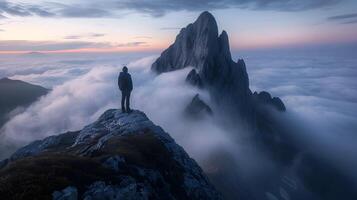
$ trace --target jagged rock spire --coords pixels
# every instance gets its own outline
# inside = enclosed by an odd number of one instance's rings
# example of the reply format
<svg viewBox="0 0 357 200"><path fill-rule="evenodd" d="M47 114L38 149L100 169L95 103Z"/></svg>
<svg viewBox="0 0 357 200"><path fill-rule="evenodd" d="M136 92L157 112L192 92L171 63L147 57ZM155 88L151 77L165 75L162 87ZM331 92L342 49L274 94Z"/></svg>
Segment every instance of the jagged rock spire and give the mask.
<svg viewBox="0 0 357 200"><path fill-rule="evenodd" d="M152 68L155 72L160 73L171 71L191 66L197 69L204 83L208 85L214 85L223 81L220 79L226 79L227 77L232 75L231 71L244 71L243 73L239 73L242 77L231 77L230 79L241 82L240 86L244 85L247 87L243 90L248 90L248 77L246 76L245 67L243 68L232 60L230 51L228 34L224 31L218 36L218 28L216 20L211 13L206 11L201 13L195 22L183 28L177 36L175 41L169 48L165 50L157 60L153 63ZM234 68L240 68L238 69L232 69Z"/></svg>
<svg viewBox="0 0 357 200"><path fill-rule="evenodd" d="M250 94L248 76L246 72L245 65L243 61L237 63L232 60L230 51L228 34L224 30L219 36L217 22L211 13L205 11L199 16L195 22L183 28L177 36L175 42L167 49L160 56L152 65L152 70L158 73L162 73L179 69L184 68L189 66L194 67L197 71L196 79L202 80L203 86L209 90L212 97L220 103L225 104L229 104L225 101L232 102L238 102L238 104L243 104L237 107L250 107L246 105ZM238 109L238 112L245 112L244 109ZM191 75L190 80L192 79L192 72Z"/></svg>
<svg viewBox="0 0 357 200"><path fill-rule="evenodd" d="M219 34L216 20L211 13L204 11L197 19L194 23L188 25L180 31L172 45L162 53L160 57L152 64L152 70L158 73L162 73L176 70L188 67L196 68L190 72L187 77L187 82L196 86L199 81L199 87L203 87L209 91L211 98L220 108L226 115L227 112L240 115L243 120L254 126L256 121L255 112L256 104L264 101L255 101L249 86L249 80L244 60L240 59L236 62L232 60L229 43L229 38L227 32L223 31ZM266 104L269 105L281 104L277 100L275 104L270 103ZM279 109L284 107L279 105Z"/></svg>
<svg viewBox="0 0 357 200"><path fill-rule="evenodd" d="M232 60L229 43L229 38L227 32L223 31L219 35L217 24L213 16L208 12L203 12L195 22L182 29L177 36L175 41L169 48L165 50L152 66L152 70L158 73L162 73L180 69L187 67L193 67L186 79L189 84L203 88L209 92L211 98L210 101L216 119L224 121L222 124L226 127L236 128L237 125L252 131L257 134L258 143L266 144L266 148L273 153L275 158L285 162L293 158L295 151L294 147L290 145L289 140L283 136L278 120L273 119L272 109L283 112L285 111L285 107L282 101L276 97L272 97L268 92L252 93L249 87L249 80L244 60L240 59L236 62ZM188 110L201 111L205 106L196 95L188 107Z"/></svg>
<svg viewBox="0 0 357 200"><path fill-rule="evenodd" d="M216 21L214 17L207 11L202 13L194 23L188 25L184 28L182 28L180 32L177 36L175 41L169 48L165 50L152 66L152 69L158 73L161 73L175 70L183 68L188 66L192 66L198 69L201 69L206 60L215 54L216 54L218 47L218 29Z"/></svg>
<svg viewBox="0 0 357 200"><path fill-rule="evenodd" d="M194 23L187 25L184 29L183 27L177 36L174 43L167 49L160 56L152 65L152 70L158 73L161 73L175 70L191 66L197 69L202 76L207 76L207 79L213 79L215 75L209 73L217 70L203 68L210 68L219 67L212 65L218 60L221 62L231 63L232 62L229 44L228 34L224 30L219 36L217 23L212 14L207 11L200 14L200 15ZM208 74L202 74L204 70ZM215 65L221 64L220 62Z"/></svg>

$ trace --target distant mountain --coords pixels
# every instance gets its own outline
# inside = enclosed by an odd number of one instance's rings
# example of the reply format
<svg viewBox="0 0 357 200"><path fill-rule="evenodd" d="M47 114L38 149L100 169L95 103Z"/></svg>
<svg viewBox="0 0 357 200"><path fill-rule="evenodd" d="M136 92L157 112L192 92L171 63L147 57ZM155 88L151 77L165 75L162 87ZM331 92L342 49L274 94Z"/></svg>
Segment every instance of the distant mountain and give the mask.
<svg viewBox="0 0 357 200"><path fill-rule="evenodd" d="M49 55L44 53L38 52L30 52L22 54L19 56L23 57L36 58L45 57Z"/></svg>
<svg viewBox="0 0 357 200"><path fill-rule="evenodd" d="M35 85L18 80L12 80L8 78L2 78L0 81L0 128L8 119L7 115L13 110L18 107L25 107L36 101L40 96L47 94L49 90L41 86Z"/></svg>
<svg viewBox="0 0 357 200"><path fill-rule="evenodd" d="M71 132L49 137L32 143L20 149L9 158L0 163L0 193L2 199L53 199L57 200L74 199L104 199L113 200L117 199L138 200L154 199L159 200L183 200L190 199L195 200L208 199L217 200L222 199L221 194L215 189L196 162L160 127L152 123L143 112L135 111L129 114L124 113L120 110L111 109L106 111L97 121L85 127L81 131Z"/></svg>

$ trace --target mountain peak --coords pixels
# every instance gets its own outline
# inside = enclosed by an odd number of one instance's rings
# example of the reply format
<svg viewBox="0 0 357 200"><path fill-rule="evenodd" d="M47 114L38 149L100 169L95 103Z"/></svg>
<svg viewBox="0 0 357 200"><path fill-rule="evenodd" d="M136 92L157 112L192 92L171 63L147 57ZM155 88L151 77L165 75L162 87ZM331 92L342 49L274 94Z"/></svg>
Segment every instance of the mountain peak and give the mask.
<svg viewBox="0 0 357 200"><path fill-rule="evenodd" d="M225 57L227 57L225 58L230 60L231 59L231 55L229 43L229 40L227 32L223 30L219 37L219 45L221 54L225 56Z"/></svg>
<svg viewBox="0 0 357 200"><path fill-rule="evenodd" d="M201 87L208 91L213 104L215 104L219 109L213 111L219 115L230 116L232 124L236 124L237 120L241 120L243 126L263 132L268 128L264 127L264 123L257 128L258 122L263 122L268 121L267 116L270 108L276 109L281 112L285 112L285 107L280 98L262 98L261 95L253 94L249 87L249 79L245 63L243 59L239 59L237 62L232 60L230 49L228 33L224 31L219 35L216 21L211 13L206 11L201 13L195 22L183 28L177 36L175 42L161 54L159 58L152 64L152 70L158 73L163 73L189 67L195 68L187 76L186 81L190 84Z"/></svg>
<svg viewBox="0 0 357 200"><path fill-rule="evenodd" d="M203 11L199 16L197 20L203 20L201 19L208 20L214 20L215 22L215 19L213 15L208 11Z"/></svg>
<svg viewBox="0 0 357 200"><path fill-rule="evenodd" d="M169 48L165 50L157 60L153 63L152 68L155 72L160 73L171 71L183 68L189 66L195 67L201 71L205 64L216 55L219 48L218 33L218 27L215 18L209 12L205 11L199 16L195 22L190 24L183 28L177 36L175 41Z"/></svg>
<svg viewBox="0 0 357 200"><path fill-rule="evenodd" d="M162 73L184 68L188 66L194 67L197 71L198 77L196 74L194 79L201 79L204 87L210 90L211 96L221 104L224 99L228 107L233 101L242 104L237 108L238 112L244 112L242 115L246 114L245 110L249 107L249 82L245 67L233 61L231 57L228 34L225 30L218 36L218 27L214 16L210 13L206 11L199 16L195 22L183 28L177 36L175 42L167 49L160 56L152 65L152 70L158 73Z"/></svg>
<svg viewBox="0 0 357 200"><path fill-rule="evenodd" d="M208 28L218 33L218 28L217 23L213 15L207 11L203 11L205 12L202 12L194 23L195 24L201 26L205 27L203 28Z"/></svg>

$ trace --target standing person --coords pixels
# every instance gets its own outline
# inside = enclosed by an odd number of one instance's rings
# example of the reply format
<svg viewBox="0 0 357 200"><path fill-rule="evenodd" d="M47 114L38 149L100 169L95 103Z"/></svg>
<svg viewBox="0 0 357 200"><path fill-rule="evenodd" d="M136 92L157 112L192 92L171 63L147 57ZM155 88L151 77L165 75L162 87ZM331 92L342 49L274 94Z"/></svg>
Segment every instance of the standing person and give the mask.
<svg viewBox="0 0 357 200"><path fill-rule="evenodd" d="M130 95L133 88L131 76L128 72L128 69L125 65L122 70L122 72L120 72L118 79L118 84L119 88L121 91L122 95L121 104L122 112L126 112L129 113L131 112L130 105ZM126 106L126 107L124 106L125 104Z"/></svg>

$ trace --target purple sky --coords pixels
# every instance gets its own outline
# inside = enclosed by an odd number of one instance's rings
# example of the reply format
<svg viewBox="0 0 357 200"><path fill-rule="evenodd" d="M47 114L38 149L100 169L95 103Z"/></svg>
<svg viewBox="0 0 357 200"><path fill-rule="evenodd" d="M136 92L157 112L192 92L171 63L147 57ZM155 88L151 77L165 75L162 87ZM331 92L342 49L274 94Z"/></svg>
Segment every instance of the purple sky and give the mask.
<svg viewBox="0 0 357 200"><path fill-rule="evenodd" d="M251 49L292 47L308 45L337 44L346 44L357 43L357 1L353 0L248 0L200 0L196 1L188 0L129 0L90 0L40 0L36 1L24 0L0 0L0 53L19 53L35 51L51 52L84 51L148 51L166 48L174 39L179 29L194 21L201 11L208 10L213 13L218 22L219 28L229 33L232 49Z"/></svg>

